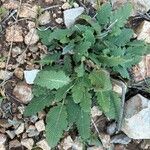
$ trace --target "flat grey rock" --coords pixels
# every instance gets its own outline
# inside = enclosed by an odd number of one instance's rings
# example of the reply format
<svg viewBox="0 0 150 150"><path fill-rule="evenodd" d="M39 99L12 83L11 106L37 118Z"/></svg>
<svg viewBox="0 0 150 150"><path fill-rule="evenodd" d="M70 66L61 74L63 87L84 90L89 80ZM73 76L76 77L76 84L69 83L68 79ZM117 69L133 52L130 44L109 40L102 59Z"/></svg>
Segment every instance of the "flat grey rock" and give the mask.
<svg viewBox="0 0 150 150"><path fill-rule="evenodd" d="M137 94L129 100L127 102L125 106L125 116L123 121L122 128L121 130L129 137L135 139L150 139L150 100L149 100L141 95L139 94Z"/></svg>
<svg viewBox="0 0 150 150"><path fill-rule="evenodd" d="M75 22L78 17L84 12L84 8L82 7L77 7L79 8L75 8L69 9L64 11L64 22L67 28L70 28Z"/></svg>
<svg viewBox="0 0 150 150"><path fill-rule="evenodd" d="M130 138L124 134L118 134L120 135L116 135L111 138L111 143L118 144L127 144L131 142L131 138Z"/></svg>

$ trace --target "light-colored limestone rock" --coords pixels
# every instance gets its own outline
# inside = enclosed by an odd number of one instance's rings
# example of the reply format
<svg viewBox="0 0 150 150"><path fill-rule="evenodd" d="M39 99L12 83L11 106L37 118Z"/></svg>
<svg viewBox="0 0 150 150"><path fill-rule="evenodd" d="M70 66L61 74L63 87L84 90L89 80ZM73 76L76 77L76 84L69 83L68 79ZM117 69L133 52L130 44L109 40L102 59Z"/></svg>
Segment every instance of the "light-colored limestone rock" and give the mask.
<svg viewBox="0 0 150 150"><path fill-rule="evenodd" d="M28 45L32 45L36 44L39 40L39 37L35 28L32 28L25 37L24 40L25 44Z"/></svg>
<svg viewBox="0 0 150 150"><path fill-rule="evenodd" d="M141 95L139 94L135 95L135 96L128 100L125 106L125 115L122 126L122 131L129 137L135 139L150 139L150 105L150 100L149 100Z"/></svg>
<svg viewBox="0 0 150 150"><path fill-rule="evenodd" d="M75 8L69 9L64 11L64 22L67 28L70 28L75 22L78 17L84 12L84 8L82 7L77 7L79 8Z"/></svg>

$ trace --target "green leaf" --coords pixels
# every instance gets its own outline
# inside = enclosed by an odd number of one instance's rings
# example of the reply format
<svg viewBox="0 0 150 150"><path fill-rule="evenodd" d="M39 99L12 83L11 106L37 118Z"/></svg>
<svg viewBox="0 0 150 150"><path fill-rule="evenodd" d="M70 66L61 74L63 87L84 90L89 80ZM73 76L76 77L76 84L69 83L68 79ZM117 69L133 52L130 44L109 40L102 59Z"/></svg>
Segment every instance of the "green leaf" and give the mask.
<svg viewBox="0 0 150 150"><path fill-rule="evenodd" d="M69 54L73 54L73 50L75 45L73 45L75 44L71 42L63 48L63 50L62 55Z"/></svg>
<svg viewBox="0 0 150 150"><path fill-rule="evenodd" d="M55 39L55 40L59 40L60 41L61 40L63 40L61 41L66 40L66 38L70 36L72 33L70 29L57 29L53 31L50 35L48 41L49 39L49 43L50 42ZM64 43L66 43L65 41ZM64 42L62 42L62 43L63 43Z"/></svg>
<svg viewBox="0 0 150 150"><path fill-rule="evenodd" d="M129 79L130 75L129 77L129 73L126 67L120 66L115 66L117 67L113 67L113 69L114 71L119 73L123 78L125 78Z"/></svg>
<svg viewBox="0 0 150 150"><path fill-rule="evenodd" d="M83 41L85 42L81 41L80 44L76 45L75 49L75 53L74 57L77 62L81 61L82 57L84 56L88 56L88 50L91 46L91 43L87 41Z"/></svg>
<svg viewBox="0 0 150 150"><path fill-rule="evenodd" d="M57 89L63 87L63 86L68 84L70 82L70 78L68 76L67 77L63 71L57 71L57 72L53 70L49 71L43 71L39 72L34 82L35 84L40 86L45 87L52 90L53 89Z"/></svg>
<svg viewBox="0 0 150 150"><path fill-rule="evenodd" d="M83 33L84 39L84 40L90 42L92 46L95 42L95 38L94 34L92 30L86 30L84 34Z"/></svg>
<svg viewBox="0 0 150 150"><path fill-rule="evenodd" d="M37 32L40 38L42 43L47 46L51 45L50 41L49 43L49 38L52 32L51 30L44 30L44 28L41 28L41 30L37 30Z"/></svg>
<svg viewBox="0 0 150 150"><path fill-rule="evenodd" d="M61 53L53 53L55 54L48 55L41 59L40 62L41 65L48 65L53 63L54 62L58 61L60 57Z"/></svg>
<svg viewBox="0 0 150 150"><path fill-rule="evenodd" d="M54 95L52 94L44 94L46 95L41 95L37 97L34 96L34 97L30 103L28 105L25 110L24 115L27 116L35 115L36 113L42 111L45 107L50 105L54 100Z"/></svg>
<svg viewBox="0 0 150 150"><path fill-rule="evenodd" d="M69 55L65 55L64 58L64 63L63 70L64 70L66 74L71 74L72 72L73 67L72 64L71 56Z"/></svg>
<svg viewBox="0 0 150 150"><path fill-rule="evenodd" d="M131 13L132 9L132 5L129 3L124 4L122 7L121 7L114 11L113 12L111 16L111 22L113 22L117 20L116 26L117 25L119 27L123 27L125 24Z"/></svg>
<svg viewBox="0 0 150 150"><path fill-rule="evenodd" d="M83 110L84 111L89 112L91 107L91 94L89 92L90 85L89 81L86 76L83 76L83 78L79 78L76 83L73 87L71 91L72 93L72 97L75 103L80 103L80 105Z"/></svg>
<svg viewBox="0 0 150 150"><path fill-rule="evenodd" d="M132 57L139 55L137 56L144 56L142 55L146 54L147 48L147 46L143 46L145 45L141 46L137 46L129 47L126 49L126 55L129 56L127 55L132 55Z"/></svg>
<svg viewBox="0 0 150 150"><path fill-rule="evenodd" d="M82 61L80 65L81 66L79 66L75 68L75 72L76 72L78 77L82 77L84 74L85 70L84 69L84 65Z"/></svg>
<svg viewBox="0 0 150 150"><path fill-rule="evenodd" d="M75 84L71 91L72 91L72 96L75 103L80 103L82 101L83 93L85 89L84 85L80 82L79 82Z"/></svg>
<svg viewBox="0 0 150 150"><path fill-rule="evenodd" d="M115 93L111 91L100 91L96 94L97 96L97 100L100 107L100 108L109 119L118 119L119 117L121 102L121 101L118 95Z"/></svg>
<svg viewBox="0 0 150 150"><path fill-rule="evenodd" d="M89 112L85 112L82 110L80 110L76 123L79 133L83 140L85 140L89 138L90 136L90 119L91 121L90 113Z"/></svg>
<svg viewBox="0 0 150 150"><path fill-rule="evenodd" d="M89 93L87 88L84 88L83 92L82 90L82 94L81 97L82 95L81 99L80 104L82 110L86 112L90 112L91 110L91 106L92 102L91 98L91 94Z"/></svg>
<svg viewBox="0 0 150 150"><path fill-rule="evenodd" d="M131 38L133 35L133 30L131 29L125 29L127 28L123 29L119 35L115 37L114 36L109 39L107 39L115 44L115 45L120 46L125 46L127 42L129 42Z"/></svg>
<svg viewBox="0 0 150 150"><path fill-rule="evenodd" d="M66 130L68 125L67 119L67 115L66 108L65 106L59 105L60 106L56 106L52 108L51 108L47 115L46 122L47 123L46 126L46 138L50 146L51 147L55 147L59 141L62 136L64 130Z"/></svg>
<svg viewBox="0 0 150 150"><path fill-rule="evenodd" d="M63 99L65 99L67 94L73 86L72 82L70 83L69 84L62 87L58 89L55 95L55 101L58 102L62 100Z"/></svg>
<svg viewBox="0 0 150 150"><path fill-rule="evenodd" d="M94 70L90 73L89 78L91 81L91 83L94 87L95 91L104 90L109 90L113 87L112 86L110 79L109 73L104 70L100 69L102 70Z"/></svg>
<svg viewBox="0 0 150 150"><path fill-rule="evenodd" d="M74 103L74 102L70 96L67 100L68 100L67 105L68 120L69 124L72 124L76 122L78 118L80 111L80 106L78 104Z"/></svg>
<svg viewBox="0 0 150 150"><path fill-rule="evenodd" d="M103 25L108 23L109 21L110 15L111 17L111 12L112 8L110 4L108 3L103 4L99 9L98 9L96 17L100 25Z"/></svg>
<svg viewBox="0 0 150 150"><path fill-rule="evenodd" d="M51 91L47 89L47 88L35 85L33 85L32 92L33 95L37 97L43 95L45 95L45 93L49 93Z"/></svg>
<svg viewBox="0 0 150 150"><path fill-rule="evenodd" d="M117 57L111 56L111 57L104 55L106 56L102 55L104 56L100 55L102 56L98 56L98 59L101 64L111 67L118 66L118 65L126 63L128 60L127 60L123 58L118 56Z"/></svg>
<svg viewBox="0 0 150 150"><path fill-rule="evenodd" d="M95 22L95 20L89 16L85 15L81 15L80 18L84 20L92 26L90 27L94 27L92 28L98 33L96 34L100 34L101 30L101 27L98 22ZM84 29L84 31L85 31L85 30Z"/></svg>

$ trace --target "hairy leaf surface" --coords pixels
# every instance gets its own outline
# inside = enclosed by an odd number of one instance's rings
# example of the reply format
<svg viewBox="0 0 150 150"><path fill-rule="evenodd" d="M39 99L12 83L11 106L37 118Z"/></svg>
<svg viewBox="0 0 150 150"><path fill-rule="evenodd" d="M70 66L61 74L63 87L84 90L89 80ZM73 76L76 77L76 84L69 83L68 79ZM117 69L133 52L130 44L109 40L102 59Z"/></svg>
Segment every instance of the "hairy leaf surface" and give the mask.
<svg viewBox="0 0 150 150"><path fill-rule="evenodd" d="M66 130L68 125L67 116L66 107L61 105L57 106L56 106L52 108L51 108L47 115L46 122L47 123L46 128L46 138L50 146L52 147L56 146L59 140L62 136L64 130Z"/></svg>
<svg viewBox="0 0 150 150"><path fill-rule="evenodd" d="M68 76L67 77L63 71L57 71L57 72L52 70L50 71L45 71L39 72L34 82L37 85L41 85L39 86L45 87L52 90L52 89L56 89L60 88L65 85L66 85L70 82L70 78Z"/></svg>

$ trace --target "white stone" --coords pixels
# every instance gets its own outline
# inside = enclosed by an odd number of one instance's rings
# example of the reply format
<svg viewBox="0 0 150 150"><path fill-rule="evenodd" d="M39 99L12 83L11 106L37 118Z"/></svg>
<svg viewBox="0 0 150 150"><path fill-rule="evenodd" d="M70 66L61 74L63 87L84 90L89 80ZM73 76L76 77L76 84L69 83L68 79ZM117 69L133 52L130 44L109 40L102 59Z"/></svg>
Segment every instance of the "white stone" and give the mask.
<svg viewBox="0 0 150 150"><path fill-rule="evenodd" d="M12 48L12 57L15 57L22 53L22 51L20 47L16 46L17 47Z"/></svg>
<svg viewBox="0 0 150 150"><path fill-rule="evenodd" d="M73 4L74 8L78 8L79 6L79 4L75 2Z"/></svg>
<svg viewBox="0 0 150 150"><path fill-rule="evenodd" d="M36 144L36 145L42 149L45 150L51 150L51 149L46 140L44 139L40 141Z"/></svg>
<svg viewBox="0 0 150 150"><path fill-rule="evenodd" d="M30 29L30 30L26 36L25 35L24 41L26 45L32 45L36 44L39 40L39 35L38 37L37 30L34 28Z"/></svg>
<svg viewBox="0 0 150 150"><path fill-rule="evenodd" d="M112 90L117 93L120 95L118 96L122 96L123 90L126 90L123 92L126 92L127 86L126 86L124 82L123 84L123 82L118 80L114 80L112 83Z"/></svg>
<svg viewBox="0 0 150 150"><path fill-rule="evenodd" d="M6 79L7 81L10 77L11 79L11 77L13 74L13 73L8 71L2 70L0 70L0 79L2 80Z"/></svg>
<svg viewBox="0 0 150 150"><path fill-rule="evenodd" d="M104 148L109 149L111 147L110 140L110 135L102 133L100 133L101 141L103 145Z"/></svg>
<svg viewBox="0 0 150 150"><path fill-rule="evenodd" d="M12 140L9 142L9 150L13 149L11 148L16 149L20 149L21 147L20 148L21 144L20 141L19 141L16 139Z"/></svg>
<svg viewBox="0 0 150 150"><path fill-rule="evenodd" d="M93 118L94 118L98 116L101 116L102 115L102 111L100 111L100 110L97 106L93 106L91 110L92 119Z"/></svg>
<svg viewBox="0 0 150 150"><path fill-rule="evenodd" d="M45 130L45 125L43 120L39 120L39 121L35 123L35 126L39 133L40 132L41 132Z"/></svg>
<svg viewBox="0 0 150 150"><path fill-rule="evenodd" d="M27 148L29 150L31 150L33 147L34 142L32 138L27 138L29 139L23 139L21 140L21 144Z"/></svg>
<svg viewBox="0 0 150 150"><path fill-rule="evenodd" d="M39 16L38 20L40 25L45 25L49 23L50 21L50 13L47 11L44 12L44 13Z"/></svg>
<svg viewBox="0 0 150 150"><path fill-rule="evenodd" d="M28 21L28 28L29 30L33 28L35 28L36 25L35 22L31 21Z"/></svg>
<svg viewBox="0 0 150 150"><path fill-rule="evenodd" d="M34 125L35 123L38 119L38 116L37 115L32 115L30 118L30 120Z"/></svg>
<svg viewBox="0 0 150 150"><path fill-rule="evenodd" d="M30 125L26 131L27 134L28 132L28 137L32 137L40 135L39 134L39 133L34 125Z"/></svg>
<svg viewBox="0 0 150 150"><path fill-rule="evenodd" d="M23 133L23 132L25 128L25 124L23 123L21 123L19 127L15 130L15 134L18 135L22 133Z"/></svg>
<svg viewBox="0 0 150 150"><path fill-rule="evenodd" d="M6 149L5 145L1 144L0 146L0 150L6 150Z"/></svg>
<svg viewBox="0 0 150 150"><path fill-rule="evenodd" d="M63 19L62 18L58 18L54 20L57 21L55 22L59 24L63 23Z"/></svg>
<svg viewBox="0 0 150 150"><path fill-rule="evenodd" d="M144 21L144 23L139 33L138 35L137 33L137 39L140 40L145 40L146 43L150 43L150 22L146 21Z"/></svg>
<svg viewBox="0 0 150 150"><path fill-rule="evenodd" d="M74 142L72 146L72 149L75 150L83 150L83 144L79 139L78 137L77 137Z"/></svg>
<svg viewBox="0 0 150 150"><path fill-rule="evenodd" d="M29 84L33 84L37 74L39 71L40 70L35 69L34 70L26 71L24 71L24 75L26 83Z"/></svg>
<svg viewBox="0 0 150 150"><path fill-rule="evenodd" d="M11 139L13 139L15 136L15 132L13 131L8 130L6 131L5 131L8 135L10 138Z"/></svg>
<svg viewBox="0 0 150 150"><path fill-rule="evenodd" d="M135 10L137 11L135 12L140 12L138 11L143 12L147 12L150 8L150 1L148 0L129 0L131 1L133 5Z"/></svg>
<svg viewBox="0 0 150 150"><path fill-rule="evenodd" d="M62 146L64 150L67 150L71 148L73 144L73 141L71 137L69 136L67 136L64 140L62 144Z"/></svg>
<svg viewBox="0 0 150 150"><path fill-rule="evenodd" d="M131 138L130 138L124 134L120 134L113 136L111 139L111 143L118 144L124 144L125 145L130 143L131 142Z"/></svg>
<svg viewBox="0 0 150 150"><path fill-rule="evenodd" d="M67 2L66 2L62 5L62 9L65 10L71 8L70 4Z"/></svg>
<svg viewBox="0 0 150 150"><path fill-rule="evenodd" d="M5 144L7 138L5 134L1 134L0 132L0 145Z"/></svg>
<svg viewBox="0 0 150 150"><path fill-rule="evenodd" d="M150 100L144 97L139 94L137 94L137 95L133 97L129 100L127 102L125 106L125 115L122 126L122 131L129 137L135 139L150 139Z"/></svg>
<svg viewBox="0 0 150 150"><path fill-rule="evenodd" d="M15 60L21 64L24 64L26 60L25 61L26 57L26 53L21 53L23 54L19 55L17 59Z"/></svg>
<svg viewBox="0 0 150 150"><path fill-rule="evenodd" d="M75 22L78 17L84 12L84 8L83 7L79 7L77 8L69 9L64 11L64 22L67 28L70 28Z"/></svg>

